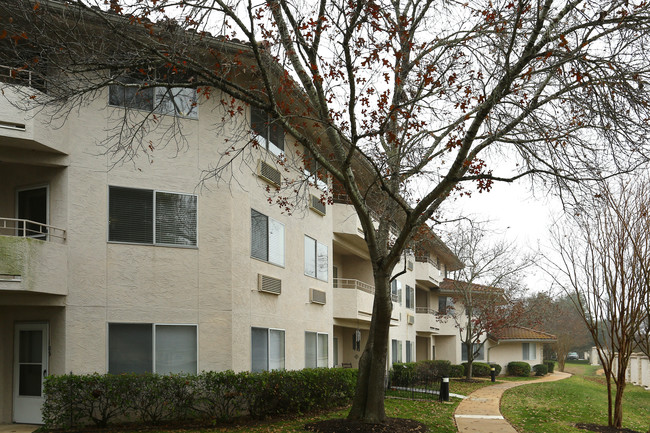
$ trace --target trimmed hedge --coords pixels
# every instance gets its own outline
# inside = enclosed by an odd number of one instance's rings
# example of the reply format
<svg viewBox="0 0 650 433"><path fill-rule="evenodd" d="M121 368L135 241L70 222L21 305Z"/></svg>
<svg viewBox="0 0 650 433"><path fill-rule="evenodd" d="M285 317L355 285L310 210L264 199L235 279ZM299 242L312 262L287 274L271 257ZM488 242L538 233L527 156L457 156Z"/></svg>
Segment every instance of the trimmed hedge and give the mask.
<svg viewBox="0 0 650 433"><path fill-rule="evenodd" d="M459 365L451 364L450 369L449 376L453 378L461 378L465 376L465 368L463 365Z"/></svg>
<svg viewBox="0 0 650 433"><path fill-rule="evenodd" d="M547 367L548 373L552 373L554 372L555 362L553 361L544 361L544 363Z"/></svg>
<svg viewBox="0 0 650 433"><path fill-rule="evenodd" d="M472 362L472 377L490 377L492 368L495 368L495 374L498 376L503 368L498 364L491 364L480 362ZM466 362L462 364L464 371L466 371L468 363Z"/></svg>
<svg viewBox="0 0 650 433"><path fill-rule="evenodd" d="M514 376L522 377L526 377L530 376L531 368L529 364L525 362L519 362L513 361L515 362L510 362L507 366L507 371L509 375Z"/></svg>
<svg viewBox="0 0 650 433"><path fill-rule="evenodd" d="M425 360L416 363L416 374L421 375L438 378L446 377L450 377L452 368L451 362L447 360Z"/></svg>
<svg viewBox="0 0 650 433"><path fill-rule="evenodd" d="M548 372L548 368L546 364L536 364L538 365L534 365L533 368L532 368L535 373L535 376L543 376L547 374Z"/></svg>
<svg viewBox="0 0 650 433"><path fill-rule="evenodd" d="M46 398L43 408L43 420L46 428L73 428L91 424L101 427L114 423L133 422L140 424L154 424L186 420L212 420L227 421L237 416L247 414L259 418L277 414L302 413L316 409L325 409L340 406L350 402L354 394L358 370L348 369L328 369L321 368L293 371L277 371L257 373L224 371L220 372L205 372L195 375L182 375L134 374L114 375L106 374L49 376L44 383Z"/></svg>

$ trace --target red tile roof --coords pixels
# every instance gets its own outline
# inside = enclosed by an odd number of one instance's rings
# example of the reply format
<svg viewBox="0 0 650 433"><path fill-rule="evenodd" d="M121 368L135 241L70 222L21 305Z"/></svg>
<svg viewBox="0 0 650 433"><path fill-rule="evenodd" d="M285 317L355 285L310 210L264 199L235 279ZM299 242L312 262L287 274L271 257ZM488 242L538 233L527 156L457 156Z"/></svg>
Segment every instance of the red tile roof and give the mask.
<svg viewBox="0 0 650 433"><path fill-rule="evenodd" d="M496 341L505 340L509 341L532 340L548 342L552 342L557 340L556 336L551 334L523 327L515 326L504 328L496 332L492 333L488 336L491 339Z"/></svg>
<svg viewBox="0 0 650 433"><path fill-rule="evenodd" d="M469 288L470 292L497 293L502 293L503 290L495 287L477 284L473 283L469 283L451 279L445 278L439 286L441 290L446 291L454 292L460 289L465 289Z"/></svg>

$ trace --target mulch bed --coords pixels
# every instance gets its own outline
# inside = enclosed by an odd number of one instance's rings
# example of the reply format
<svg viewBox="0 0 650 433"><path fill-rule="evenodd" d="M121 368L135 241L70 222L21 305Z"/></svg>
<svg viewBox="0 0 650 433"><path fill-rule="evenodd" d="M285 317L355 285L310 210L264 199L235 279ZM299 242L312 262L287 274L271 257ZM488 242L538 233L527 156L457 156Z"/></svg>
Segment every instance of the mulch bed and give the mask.
<svg viewBox="0 0 650 433"><path fill-rule="evenodd" d="M579 429L586 430L599 433L642 433L635 430L627 429L628 428L616 429L617 428L602 425L587 423L578 423L574 426Z"/></svg>
<svg viewBox="0 0 650 433"><path fill-rule="evenodd" d="M410 419L392 418L388 418L385 423L379 424L370 424L357 421L351 421L344 419L334 419L319 421L305 425L305 430L313 432L326 433L423 433L428 431L428 427L423 423Z"/></svg>

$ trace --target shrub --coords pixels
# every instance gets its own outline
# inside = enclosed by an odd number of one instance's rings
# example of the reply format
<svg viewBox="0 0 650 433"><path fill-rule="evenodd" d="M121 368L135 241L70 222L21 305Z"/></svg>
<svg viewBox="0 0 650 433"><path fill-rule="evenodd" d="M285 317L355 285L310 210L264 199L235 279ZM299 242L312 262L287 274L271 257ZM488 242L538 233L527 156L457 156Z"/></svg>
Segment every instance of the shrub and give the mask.
<svg viewBox="0 0 650 433"><path fill-rule="evenodd" d="M547 367L548 373L552 373L554 372L555 362L553 361L544 361L544 363Z"/></svg>
<svg viewBox="0 0 650 433"><path fill-rule="evenodd" d="M358 371L350 369L326 369L322 368L293 371L274 371L261 373L205 372L195 375L181 375L137 374L115 375L106 374L49 376L45 382L46 399L43 408L43 419L47 429L80 427L92 423L104 427L114 421L122 422L128 420L141 424L154 424L166 421L208 419L229 420L236 416L248 413L252 416L260 418L276 414L300 413L316 409L327 409L349 403L353 397Z"/></svg>
<svg viewBox="0 0 650 433"><path fill-rule="evenodd" d="M495 368L495 374L496 376L500 375L500 374L502 370L502 366L499 364L493 363L491 363L489 364L491 368Z"/></svg>
<svg viewBox="0 0 650 433"><path fill-rule="evenodd" d="M462 365L457 365L453 364L450 366L450 370L449 377L458 378L464 377L465 373L465 367Z"/></svg>
<svg viewBox="0 0 650 433"><path fill-rule="evenodd" d="M513 361L515 362L510 362L507 366L507 371L509 375L513 376L524 377L530 376L531 368L529 364L525 362L519 362Z"/></svg>
<svg viewBox="0 0 650 433"><path fill-rule="evenodd" d="M412 384L415 380L416 372L416 363L395 363L390 373L391 381L392 386L408 386Z"/></svg>
<svg viewBox="0 0 650 433"><path fill-rule="evenodd" d="M472 377L489 377L491 372L492 365L486 363L480 362L472 362ZM462 364L466 373L468 364L468 362Z"/></svg>
<svg viewBox="0 0 650 433"><path fill-rule="evenodd" d="M546 364L538 364L534 366L533 367L533 371L535 372L535 376L543 376L547 374L548 370L548 368Z"/></svg>
<svg viewBox="0 0 650 433"><path fill-rule="evenodd" d="M416 363L416 376L419 378L425 378L429 381L433 381L438 380L443 377L450 377L451 369L451 362L447 360L424 360Z"/></svg>

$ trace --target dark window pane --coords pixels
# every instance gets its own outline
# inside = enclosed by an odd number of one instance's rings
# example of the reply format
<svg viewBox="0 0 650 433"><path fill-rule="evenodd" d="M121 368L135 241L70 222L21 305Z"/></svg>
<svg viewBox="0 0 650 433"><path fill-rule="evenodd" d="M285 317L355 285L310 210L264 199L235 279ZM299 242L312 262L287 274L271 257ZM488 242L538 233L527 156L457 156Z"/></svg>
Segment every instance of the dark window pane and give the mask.
<svg viewBox="0 0 650 433"><path fill-rule="evenodd" d="M23 365L25 364L19 366L19 395L24 396L41 396L42 364L34 365Z"/></svg>
<svg viewBox="0 0 650 433"><path fill-rule="evenodd" d="M184 245L196 245L197 229L197 197L192 195L156 192L156 243L161 244Z"/></svg>
<svg viewBox="0 0 650 433"><path fill-rule="evenodd" d="M47 224L47 187L18 191L18 218L33 221L38 223ZM23 236L23 229L27 230L25 235L29 237L42 238L46 238L47 230L36 224L27 223L25 228L19 222L19 227L18 236Z"/></svg>
<svg viewBox="0 0 650 433"><path fill-rule="evenodd" d="M109 187L109 241L140 243L149 244L153 244L153 191L147 190L117 187Z"/></svg>
<svg viewBox="0 0 650 433"><path fill-rule="evenodd" d="M197 327L189 325L156 325L156 373L162 374L197 373Z"/></svg>
<svg viewBox="0 0 650 433"><path fill-rule="evenodd" d="M257 328L253 327L251 331L252 351L252 366L251 371L254 372L264 371L269 369L268 358L268 329L264 328Z"/></svg>
<svg viewBox="0 0 650 433"><path fill-rule="evenodd" d="M268 218L264 215L254 210L251 210L251 256L263 260L268 261Z"/></svg>
<svg viewBox="0 0 650 433"><path fill-rule="evenodd" d="M152 330L152 324L123 324L111 323L109 326L109 367L108 372L112 374L131 373L144 373L153 371Z"/></svg>
<svg viewBox="0 0 650 433"><path fill-rule="evenodd" d="M268 140L268 135L267 114L263 111L257 108L251 107L251 127L254 132L258 135Z"/></svg>
<svg viewBox="0 0 650 433"><path fill-rule="evenodd" d="M19 332L19 363L42 363L43 359L42 349L43 347L43 332L39 330L27 330Z"/></svg>

